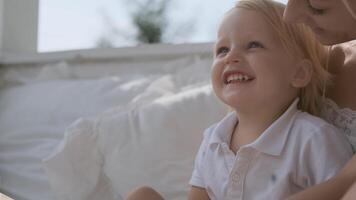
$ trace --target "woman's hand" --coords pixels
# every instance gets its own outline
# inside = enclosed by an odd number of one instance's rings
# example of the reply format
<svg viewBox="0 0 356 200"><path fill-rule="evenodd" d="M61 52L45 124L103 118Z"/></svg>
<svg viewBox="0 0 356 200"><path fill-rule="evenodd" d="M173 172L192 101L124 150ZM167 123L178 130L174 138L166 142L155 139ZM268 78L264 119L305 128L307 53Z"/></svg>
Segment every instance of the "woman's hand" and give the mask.
<svg viewBox="0 0 356 200"><path fill-rule="evenodd" d="M343 180L349 184L349 187L352 183L356 182L356 155L354 155L351 159L336 176L341 178Z"/></svg>
<svg viewBox="0 0 356 200"><path fill-rule="evenodd" d="M313 186L294 195L289 197L287 200L313 200L317 199L328 200L338 200L342 198L347 191L356 180L356 154L351 159L338 174L334 177L323 183ZM356 187L355 189L354 188L356 194Z"/></svg>

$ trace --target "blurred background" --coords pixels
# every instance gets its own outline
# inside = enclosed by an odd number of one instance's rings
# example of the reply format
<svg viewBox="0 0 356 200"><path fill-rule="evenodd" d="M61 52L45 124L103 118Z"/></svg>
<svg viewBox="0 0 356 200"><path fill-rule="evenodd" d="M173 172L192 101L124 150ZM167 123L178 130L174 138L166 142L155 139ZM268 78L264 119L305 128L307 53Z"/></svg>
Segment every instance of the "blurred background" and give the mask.
<svg viewBox="0 0 356 200"><path fill-rule="evenodd" d="M81 49L102 48L122 47L133 46L146 43L169 43L174 44L212 42L214 39L217 26L223 14L234 5L235 0L227 0L223 1L217 0L99 0L39 0L37 52L49 52ZM284 4L287 0L278 0Z"/></svg>

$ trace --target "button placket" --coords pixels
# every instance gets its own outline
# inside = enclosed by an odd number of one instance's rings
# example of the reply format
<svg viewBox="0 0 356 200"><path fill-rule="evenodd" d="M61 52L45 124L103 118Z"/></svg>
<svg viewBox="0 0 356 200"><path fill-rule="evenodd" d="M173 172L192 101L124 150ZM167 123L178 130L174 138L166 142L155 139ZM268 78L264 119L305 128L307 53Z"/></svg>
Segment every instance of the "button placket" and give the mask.
<svg viewBox="0 0 356 200"><path fill-rule="evenodd" d="M254 159L251 159L252 153L251 149L242 148L237 153L235 159L230 175L230 182L227 195L229 198L238 199L242 199L243 195L244 180L249 169L250 162Z"/></svg>
<svg viewBox="0 0 356 200"><path fill-rule="evenodd" d="M232 178L232 182L236 183L239 182L241 177L238 172L234 172L236 173L233 173Z"/></svg>
<svg viewBox="0 0 356 200"><path fill-rule="evenodd" d="M231 151L227 145L228 144L223 143L225 144L222 144L222 149L224 152L225 161L229 170L230 171L231 171L234 165L235 157L234 153Z"/></svg>

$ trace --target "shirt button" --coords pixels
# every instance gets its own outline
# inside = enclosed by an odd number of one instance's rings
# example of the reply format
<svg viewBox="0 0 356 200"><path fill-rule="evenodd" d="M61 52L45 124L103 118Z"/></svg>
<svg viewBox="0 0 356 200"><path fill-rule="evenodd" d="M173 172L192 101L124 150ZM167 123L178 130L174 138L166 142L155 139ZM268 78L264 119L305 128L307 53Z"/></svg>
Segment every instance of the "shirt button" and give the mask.
<svg viewBox="0 0 356 200"><path fill-rule="evenodd" d="M240 178L239 174L238 173L234 173L232 176L232 181L234 182L238 182Z"/></svg>

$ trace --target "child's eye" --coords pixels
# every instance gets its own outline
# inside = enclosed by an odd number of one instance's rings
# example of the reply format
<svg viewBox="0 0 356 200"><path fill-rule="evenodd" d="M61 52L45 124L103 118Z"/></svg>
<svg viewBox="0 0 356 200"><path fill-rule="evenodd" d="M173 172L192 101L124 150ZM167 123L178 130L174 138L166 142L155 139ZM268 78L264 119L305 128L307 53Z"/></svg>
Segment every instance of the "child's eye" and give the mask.
<svg viewBox="0 0 356 200"><path fill-rule="evenodd" d="M308 3L308 7L312 14L317 15L321 15L325 13L325 9L317 8L313 6L310 2L309 0Z"/></svg>
<svg viewBox="0 0 356 200"><path fill-rule="evenodd" d="M221 47L217 49L216 54L217 55L223 54L227 54L229 52L229 48L225 47Z"/></svg>
<svg viewBox="0 0 356 200"><path fill-rule="evenodd" d="M249 42L247 46L247 49L258 48L264 48L264 47L261 43L256 41L251 41L253 42Z"/></svg>

